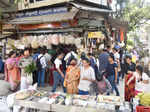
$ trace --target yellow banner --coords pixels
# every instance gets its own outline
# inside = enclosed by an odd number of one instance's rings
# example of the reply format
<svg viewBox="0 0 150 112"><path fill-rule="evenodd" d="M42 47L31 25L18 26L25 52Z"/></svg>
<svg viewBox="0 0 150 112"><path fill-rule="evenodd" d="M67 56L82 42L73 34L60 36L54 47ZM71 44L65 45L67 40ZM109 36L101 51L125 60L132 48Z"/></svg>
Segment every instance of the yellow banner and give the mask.
<svg viewBox="0 0 150 112"><path fill-rule="evenodd" d="M88 38L102 38L103 36L102 32L89 32L88 34Z"/></svg>

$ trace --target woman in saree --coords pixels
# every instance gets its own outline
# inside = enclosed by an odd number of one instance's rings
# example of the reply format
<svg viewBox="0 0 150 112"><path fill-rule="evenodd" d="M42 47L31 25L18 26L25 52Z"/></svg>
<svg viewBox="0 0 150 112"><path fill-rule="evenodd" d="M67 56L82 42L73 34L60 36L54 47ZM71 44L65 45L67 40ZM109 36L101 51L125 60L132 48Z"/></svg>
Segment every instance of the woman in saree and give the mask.
<svg viewBox="0 0 150 112"><path fill-rule="evenodd" d="M20 81L20 71L18 65L18 63L16 59L16 53L13 51L12 50L9 54L9 58L6 60L5 69L5 80L9 82L11 86L11 90L14 91L16 90L19 85Z"/></svg>
<svg viewBox="0 0 150 112"><path fill-rule="evenodd" d="M66 87L68 95L69 94L77 94L78 92L78 88L80 76L80 69L77 65L77 60L76 59L72 59L70 62L70 65L67 67L66 74L64 82L64 86Z"/></svg>
<svg viewBox="0 0 150 112"><path fill-rule="evenodd" d="M126 74L125 77L125 101L129 101L135 96L134 92L135 94L135 86L136 80L134 76L133 78L133 73L135 72L136 66L133 62L132 64L132 57L131 56L127 56L126 58L125 73Z"/></svg>

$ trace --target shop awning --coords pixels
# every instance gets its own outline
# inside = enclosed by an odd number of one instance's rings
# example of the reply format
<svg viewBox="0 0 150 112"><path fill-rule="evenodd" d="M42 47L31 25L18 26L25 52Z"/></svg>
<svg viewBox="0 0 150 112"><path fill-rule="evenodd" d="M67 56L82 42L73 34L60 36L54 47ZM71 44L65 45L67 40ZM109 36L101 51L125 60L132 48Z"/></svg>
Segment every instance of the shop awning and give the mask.
<svg viewBox="0 0 150 112"><path fill-rule="evenodd" d="M78 11L79 10L75 10L75 11L63 13L59 14L61 13L57 14L45 15L41 16L27 17L21 18L17 18L10 21L8 22L11 24L37 24L41 23L56 22L69 20L73 20L75 17Z"/></svg>
<svg viewBox="0 0 150 112"><path fill-rule="evenodd" d="M72 1L72 6L73 4L76 8L88 11L98 12L105 13L109 13L114 12L112 10L99 8L91 6L85 5L86 4L81 4L73 3Z"/></svg>
<svg viewBox="0 0 150 112"><path fill-rule="evenodd" d="M81 28L60 28L56 29L47 29L43 30L45 29L39 30L35 30L23 31L19 31L18 33L23 34L27 34L38 33L36 34L41 33L45 33L43 34L48 33L62 33L67 32L65 33L70 32L83 32L83 29Z"/></svg>

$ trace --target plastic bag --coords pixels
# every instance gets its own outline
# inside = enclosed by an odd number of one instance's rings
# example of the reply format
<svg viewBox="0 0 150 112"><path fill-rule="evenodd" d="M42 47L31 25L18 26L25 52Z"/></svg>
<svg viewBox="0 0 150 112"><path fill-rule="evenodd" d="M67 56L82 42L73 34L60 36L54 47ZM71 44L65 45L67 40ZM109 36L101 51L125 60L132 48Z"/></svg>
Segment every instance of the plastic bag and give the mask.
<svg viewBox="0 0 150 112"><path fill-rule="evenodd" d="M33 81L32 74L28 74L27 77L27 83L28 85L32 85Z"/></svg>

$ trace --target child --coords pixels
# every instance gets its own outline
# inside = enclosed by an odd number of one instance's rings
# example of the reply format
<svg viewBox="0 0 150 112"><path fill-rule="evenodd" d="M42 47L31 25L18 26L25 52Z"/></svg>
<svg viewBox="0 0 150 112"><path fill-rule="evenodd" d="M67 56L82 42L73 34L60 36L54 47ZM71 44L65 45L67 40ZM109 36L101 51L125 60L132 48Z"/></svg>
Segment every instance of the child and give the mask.
<svg viewBox="0 0 150 112"><path fill-rule="evenodd" d="M97 88L98 92L97 90L98 94L103 94L101 95L106 94L104 95L110 94L110 93L112 89L110 82L106 79L104 75L106 73L104 72L99 76L101 77L97 78L97 83L96 81L97 85Z"/></svg>

